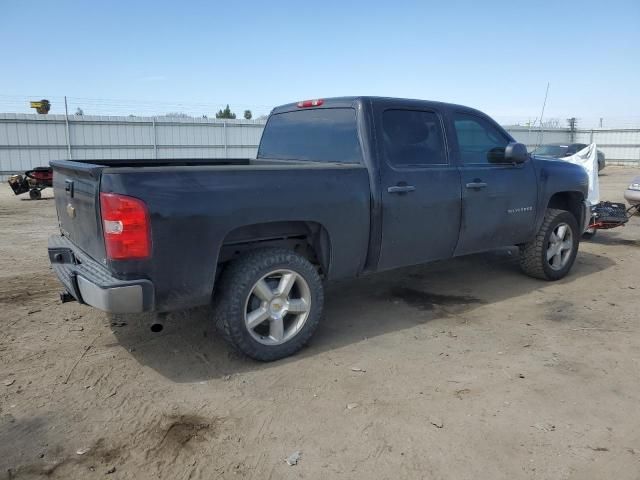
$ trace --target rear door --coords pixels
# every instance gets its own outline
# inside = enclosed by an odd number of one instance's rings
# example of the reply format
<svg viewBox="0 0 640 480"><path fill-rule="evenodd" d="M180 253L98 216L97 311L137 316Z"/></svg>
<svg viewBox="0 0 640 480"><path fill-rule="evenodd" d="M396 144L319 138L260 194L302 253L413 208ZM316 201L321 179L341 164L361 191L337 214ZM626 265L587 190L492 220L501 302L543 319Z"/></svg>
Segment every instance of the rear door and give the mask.
<svg viewBox="0 0 640 480"><path fill-rule="evenodd" d="M428 108L408 108L401 103L395 104L391 101L377 103L375 110L379 165L382 196L382 237L380 257L378 266L380 270L409 265L450 257L453 253L458 237L460 222L460 207L461 197L459 171L455 166L450 164L442 117L439 111Z"/></svg>
<svg viewBox="0 0 640 480"><path fill-rule="evenodd" d="M537 183L533 163L529 161L518 165L499 163L500 158L504 158L505 147L512 140L495 123L486 117L473 113L453 111L451 121L455 140L454 149L460 166L462 198L462 221L459 241L456 250L456 255L471 253L498 247L513 245L523 242L529 239L535 224L537 196Z"/></svg>
<svg viewBox="0 0 640 480"><path fill-rule="evenodd" d="M101 167L96 165L66 161L55 161L51 163L53 170L53 185L56 207L61 233L68 238L78 247L94 259L100 261L105 259L104 243L99 215L99 191Z"/></svg>

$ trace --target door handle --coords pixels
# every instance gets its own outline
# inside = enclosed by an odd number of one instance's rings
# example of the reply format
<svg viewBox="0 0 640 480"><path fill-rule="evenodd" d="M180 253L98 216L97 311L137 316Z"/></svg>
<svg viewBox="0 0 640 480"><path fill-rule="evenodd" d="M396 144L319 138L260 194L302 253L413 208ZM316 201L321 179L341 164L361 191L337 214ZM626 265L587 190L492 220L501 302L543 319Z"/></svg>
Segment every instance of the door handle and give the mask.
<svg viewBox="0 0 640 480"><path fill-rule="evenodd" d="M73 181L69 179L65 179L65 192L71 197L75 196L74 195L74 183Z"/></svg>
<svg viewBox="0 0 640 480"><path fill-rule="evenodd" d="M483 182L471 182L466 184L466 188L471 189L479 189L487 187L487 183Z"/></svg>
<svg viewBox="0 0 640 480"><path fill-rule="evenodd" d="M415 191L415 186L409 185L395 185L397 186L392 186L387 188L388 193L406 193L410 192Z"/></svg>

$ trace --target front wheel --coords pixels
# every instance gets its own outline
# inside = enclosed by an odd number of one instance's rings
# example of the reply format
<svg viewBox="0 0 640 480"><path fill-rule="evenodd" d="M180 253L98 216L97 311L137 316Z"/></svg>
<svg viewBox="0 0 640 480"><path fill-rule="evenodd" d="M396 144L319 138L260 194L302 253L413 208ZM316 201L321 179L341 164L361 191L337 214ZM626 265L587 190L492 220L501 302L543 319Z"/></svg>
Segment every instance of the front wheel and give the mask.
<svg viewBox="0 0 640 480"><path fill-rule="evenodd" d="M41 194L40 190L36 189L31 189L29 192L30 199L33 200L38 200L41 198Z"/></svg>
<svg viewBox="0 0 640 480"><path fill-rule="evenodd" d="M535 238L520 247L520 262L522 270L527 274L533 277L546 280L557 280L563 278L570 270L575 260L579 244L578 224L574 216L568 211L556 209L547 209L543 222Z"/></svg>
<svg viewBox="0 0 640 480"><path fill-rule="evenodd" d="M269 248L252 251L232 262L223 273L214 297L214 317L217 328L228 343L247 356L260 361L272 361L292 355L306 344L314 332L322 315L324 295L322 282L314 266L305 258L292 251L278 248Z"/></svg>

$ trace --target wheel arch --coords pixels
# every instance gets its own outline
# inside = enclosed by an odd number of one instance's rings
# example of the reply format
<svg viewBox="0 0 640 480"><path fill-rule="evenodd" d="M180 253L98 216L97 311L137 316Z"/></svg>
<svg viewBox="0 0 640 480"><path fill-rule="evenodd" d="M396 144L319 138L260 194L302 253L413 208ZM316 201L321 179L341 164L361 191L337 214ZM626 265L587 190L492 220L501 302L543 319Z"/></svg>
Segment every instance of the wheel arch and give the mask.
<svg viewBox="0 0 640 480"><path fill-rule="evenodd" d="M574 191L561 191L553 194L549 199L546 208L565 210L571 213L577 221L578 226L582 225L584 216L583 207L584 209L584 197L583 193Z"/></svg>
<svg viewBox="0 0 640 480"><path fill-rule="evenodd" d="M248 251L269 247L278 247L290 249L300 254L319 267L320 273L324 276L328 275L331 267L331 240L329 232L324 225L314 221L299 220L301 221L282 221L258 223L240 226L229 232L224 238L218 258L218 264L224 264L238 257Z"/></svg>

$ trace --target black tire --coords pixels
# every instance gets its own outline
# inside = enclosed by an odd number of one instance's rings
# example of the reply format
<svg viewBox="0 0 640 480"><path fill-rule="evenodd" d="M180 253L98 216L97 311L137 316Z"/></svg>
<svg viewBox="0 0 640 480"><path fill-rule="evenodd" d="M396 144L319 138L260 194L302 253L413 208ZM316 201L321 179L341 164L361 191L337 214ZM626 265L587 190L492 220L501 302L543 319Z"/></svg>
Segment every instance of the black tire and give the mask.
<svg viewBox="0 0 640 480"><path fill-rule="evenodd" d="M522 269L526 274L535 278L546 280L559 280L568 274L575 260L579 245L578 223L573 215L568 211L556 209L547 209L543 222L535 238L529 242L520 246L520 264ZM572 249L565 265L559 269L552 268L550 263L547 259L547 250L549 246L551 234L560 223L565 223L571 230Z"/></svg>
<svg viewBox="0 0 640 480"><path fill-rule="evenodd" d="M29 192L29 196L31 200L37 200L41 198L41 194L40 190L36 189L31 189Z"/></svg>
<svg viewBox="0 0 640 480"><path fill-rule="evenodd" d="M324 290L322 282L315 267L305 258L290 250L279 248L266 248L249 252L238 259L231 262L222 274L214 295L214 318L216 326L225 340L237 350L247 356L260 361L274 361L294 354L307 343L317 328L323 312ZM308 316L300 330L289 340L277 345L265 345L254 338L245 323L245 310L256 282L277 269L284 269L292 271L303 278L309 288L311 298Z"/></svg>

